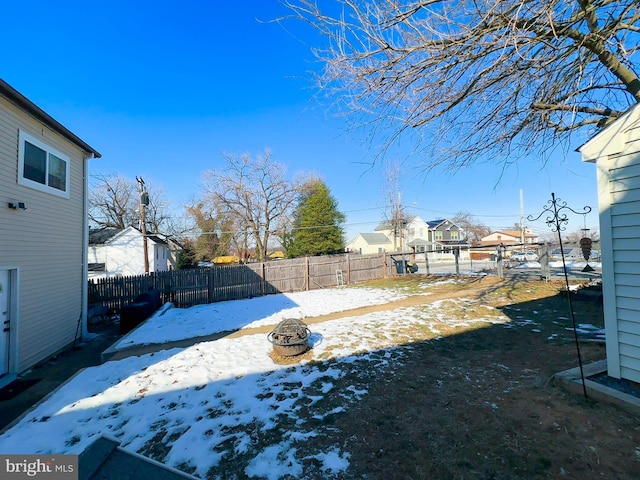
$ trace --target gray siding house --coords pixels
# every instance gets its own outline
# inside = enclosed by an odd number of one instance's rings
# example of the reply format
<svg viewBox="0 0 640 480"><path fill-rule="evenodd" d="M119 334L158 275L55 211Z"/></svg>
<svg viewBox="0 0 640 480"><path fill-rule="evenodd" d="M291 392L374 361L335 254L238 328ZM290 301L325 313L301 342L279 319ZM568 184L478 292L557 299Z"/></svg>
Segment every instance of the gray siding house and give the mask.
<svg viewBox="0 0 640 480"><path fill-rule="evenodd" d="M70 345L86 331L86 311L87 193L88 160L101 155L0 78L0 323L3 328L0 332L0 386L7 384L23 371Z"/></svg>
<svg viewBox="0 0 640 480"><path fill-rule="evenodd" d="M640 105L636 105L578 149L582 155L582 161L595 163L597 172L602 268L607 363L609 376L640 382Z"/></svg>

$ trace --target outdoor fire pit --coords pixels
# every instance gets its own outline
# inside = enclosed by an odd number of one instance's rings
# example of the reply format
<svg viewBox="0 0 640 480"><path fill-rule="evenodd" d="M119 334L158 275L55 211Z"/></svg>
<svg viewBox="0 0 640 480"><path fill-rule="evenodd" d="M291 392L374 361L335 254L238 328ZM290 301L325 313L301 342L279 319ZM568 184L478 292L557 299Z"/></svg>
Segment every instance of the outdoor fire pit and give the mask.
<svg viewBox="0 0 640 480"><path fill-rule="evenodd" d="M309 347L308 340L310 336L310 331L306 324L300 320L296 319L285 319L275 327L273 331L268 334L268 339L273 345L273 352L278 355L283 356L293 356L301 354L307 351Z"/></svg>

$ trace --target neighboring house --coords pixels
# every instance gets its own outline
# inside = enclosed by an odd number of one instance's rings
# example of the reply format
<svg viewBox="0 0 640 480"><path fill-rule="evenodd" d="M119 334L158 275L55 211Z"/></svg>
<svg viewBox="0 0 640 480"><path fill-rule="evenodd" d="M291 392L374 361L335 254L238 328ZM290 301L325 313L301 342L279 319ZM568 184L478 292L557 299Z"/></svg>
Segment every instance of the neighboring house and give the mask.
<svg viewBox="0 0 640 480"><path fill-rule="evenodd" d="M347 246L347 251L362 254L372 254L381 253L389 251L393 251L393 244L389 238L383 233L359 233L354 240L351 241Z"/></svg>
<svg viewBox="0 0 640 480"><path fill-rule="evenodd" d="M168 250L167 254L167 258L168 268L171 270L176 270L178 265L180 252L184 249L182 245L177 241L171 238L167 237L166 240Z"/></svg>
<svg viewBox="0 0 640 480"><path fill-rule="evenodd" d="M609 376L640 382L640 105L636 105L601 131L578 149L583 161L595 163L597 173L602 273L607 363Z"/></svg>
<svg viewBox="0 0 640 480"><path fill-rule="evenodd" d="M462 231L455 223L448 219L440 219L438 220L428 221L427 224L429 233L428 244L435 244L436 248L436 251L442 251L447 253L451 251L453 247L467 246L462 237Z"/></svg>
<svg viewBox="0 0 640 480"><path fill-rule="evenodd" d="M5 82L0 80L0 322L3 328L0 332L0 386L9 383L20 373L69 346L87 332L86 327L87 306L86 261L88 229L87 220L87 193L88 159L102 157L99 153Z"/></svg>
<svg viewBox="0 0 640 480"><path fill-rule="evenodd" d="M418 260L424 259L426 254L432 259L453 259L455 251L459 251L463 257L468 257L468 247L465 242L461 240L461 230L455 223L447 219L443 219L426 222L418 216L408 216L403 219L402 228L394 228L393 222L387 221L383 222L377 226L374 233L361 233L347 246L349 251L361 251L361 253L376 253L384 251L392 252L413 252Z"/></svg>
<svg viewBox="0 0 640 480"><path fill-rule="evenodd" d="M105 227L107 228L91 229L89 233L88 258L89 268L89 278L96 278L118 276L132 276L145 274L144 243L144 238L141 232L132 226L122 230L117 228ZM169 244L157 235L147 235L147 245L149 272L168 271Z"/></svg>
<svg viewBox="0 0 640 480"><path fill-rule="evenodd" d="M425 221L418 216L408 216L402 219L402 225L395 225L393 221L384 221L375 228L375 232L383 234L390 239L392 245L390 251L407 251L411 250L409 243L415 240L424 245L427 245L429 241L429 227Z"/></svg>
<svg viewBox="0 0 640 480"><path fill-rule="evenodd" d="M492 233L484 237L483 236L479 242L477 242L478 246L496 246L501 244L505 246L518 245L522 243L522 232L519 230L500 230ZM539 240L538 236L532 232L529 228L525 227L524 232L524 245L534 245L538 244Z"/></svg>

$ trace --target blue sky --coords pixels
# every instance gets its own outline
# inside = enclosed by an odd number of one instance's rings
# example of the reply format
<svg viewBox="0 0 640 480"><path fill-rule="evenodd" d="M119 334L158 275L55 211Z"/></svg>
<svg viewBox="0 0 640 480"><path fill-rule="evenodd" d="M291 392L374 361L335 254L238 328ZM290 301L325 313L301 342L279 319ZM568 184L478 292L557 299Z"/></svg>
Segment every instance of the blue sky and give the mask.
<svg viewBox="0 0 640 480"><path fill-rule="evenodd" d="M309 71L319 68L307 46L320 41L310 30L288 23L295 36L270 21L285 12L277 0L247 0L241 3L188 0L128 1L93 2L62 0L57 2L25 0L3 6L1 77L100 152L104 157L90 162L90 174L120 174L130 178L137 176L163 187L177 217L184 215L182 207L198 194L203 171L223 166L221 152L258 154L269 148L275 160L286 165L289 174L313 172L322 176L347 217L346 232L349 240L359 232L371 231L384 215L384 168L380 163L370 166L376 152L365 149L359 139L351 138L342 120L328 113L328 106L312 98L315 92ZM520 220L520 189L523 193L525 215L538 215L554 193L577 211L588 205L594 209L586 218L587 228L598 229L596 176L595 165L582 163L579 154L571 150L567 157L554 157L544 167L535 159L528 159L504 173L498 167L479 164L454 174L435 170L425 177L406 164L401 183L402 201L408 212L429 220L447 217L464 210L495 230L512 226ZM583 216L571 216L568 231L583 228ZM542 235L550 230L540 221L530 227ZM402 161L401 153L390 161Z"/></svg>

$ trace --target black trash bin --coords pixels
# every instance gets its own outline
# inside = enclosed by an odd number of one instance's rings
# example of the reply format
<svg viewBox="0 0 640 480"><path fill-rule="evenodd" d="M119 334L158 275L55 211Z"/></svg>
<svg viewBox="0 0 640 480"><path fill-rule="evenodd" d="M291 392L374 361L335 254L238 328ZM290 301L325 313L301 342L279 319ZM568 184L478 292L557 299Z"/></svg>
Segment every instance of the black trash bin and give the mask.
<svg viewBox="0 0 640 480"><path fill-rule="evenodd" d="M404 260L395 260L395 262L396 270L397 274L404 274L406 271L406 261Z"/></svg>
<svg viewBox="0 0 640 480"><path fill-rule="evenodd" d="M132 303L122 307L120 314L120 333L123 334L127 333L151 316L161 305L161 299L159 290L151 290L135 297Z"/></svg>
<svg viewBox="0 0 640 480"><path fill-rule="evenodd" d="M399 274L412 273L416 273L418 270L418 264L412 263L407 260L395 260L396 272Z"/></svg>

